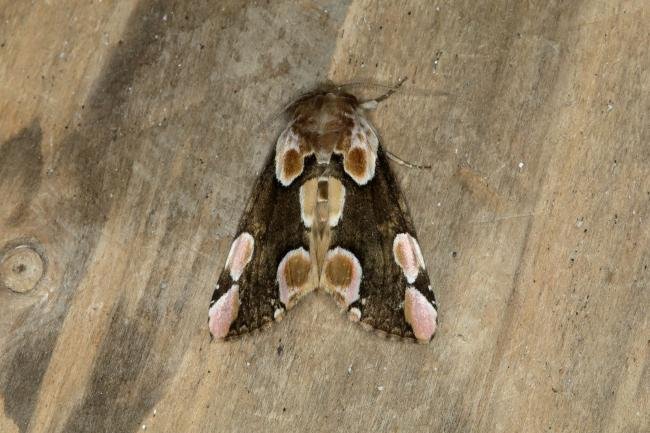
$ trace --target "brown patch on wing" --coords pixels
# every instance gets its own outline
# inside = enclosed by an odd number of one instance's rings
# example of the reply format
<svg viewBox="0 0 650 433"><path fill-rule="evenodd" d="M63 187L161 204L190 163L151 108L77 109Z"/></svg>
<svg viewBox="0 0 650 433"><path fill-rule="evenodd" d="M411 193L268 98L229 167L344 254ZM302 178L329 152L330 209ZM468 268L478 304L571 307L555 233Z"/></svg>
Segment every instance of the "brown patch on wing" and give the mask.
<svg viewBox="0 0 650 433"><path fill-rule="evenodd" d="M288 186L303 172L304 166L304 158L314 152L310 142L292 126L290 125L281 134L276 143L275 167L276 177L283 186Z"/></svg>
<svg viewBox="0 0 650 433"><path fill-rule="evenodd" d="M355 180L358 178L364 178L367 174L368 163L368 159L367 154L365 150L357 147L352 149L345 155L344 162L344 167L347 173L351 175Z"/></svg>
<svg viewBox="0 0 650 433"><path fill-rule="evenodd" d="M284 276L288 286L299 287L305 284L308 279L310 268L310 262L301 256L293 256L286 263L284 271Z"/></svg>
<svg viewBox="0 0 650 433"><path fill-rule="evenodd" d="M351 304L359 299L359 289L362 277L362 270L359 261L354 254L347 250L338 247L329 251L326 256L323 274L321 280L321 287L334 296L336 300L341 306L346 308Z"/></svg>
<svg viewBox="0 0 650 433"><path fill-rule="evenodd" d="M325 276L332 285L339 286L348 286L352 279L352 272L353 267L351 259L342 255L336 255L329 260L325 268Z"/></svg>
<svg viewBox="0 0 650 433"><path fill-rule="evenodd" d="M279 297L281 302L289 309L303 296L311 291L316 287L311 278L312 262L309 253L303 248L298 248L287 253L280 263L277 273L277 280L279 287Z"/></svg>
<svg viewBox="0 0 650 433"><path fill-rule="evenodd" d="M283 177L288 179L290 178L292 179L297 177L302 172L304 164L303 159L298 150L294 149L289 149L284 153L283 158Z"/></svg>
<svg viewBox="0 0 650 433"><path fill-rule="evenodd" d="M353 126L346 135L349 135L350 147L343 154L343 159L344 171L359 185L365 185L373 178L375 173L376 155L379 143L376 135L365 118L358 113L353 119Z"/></svg>

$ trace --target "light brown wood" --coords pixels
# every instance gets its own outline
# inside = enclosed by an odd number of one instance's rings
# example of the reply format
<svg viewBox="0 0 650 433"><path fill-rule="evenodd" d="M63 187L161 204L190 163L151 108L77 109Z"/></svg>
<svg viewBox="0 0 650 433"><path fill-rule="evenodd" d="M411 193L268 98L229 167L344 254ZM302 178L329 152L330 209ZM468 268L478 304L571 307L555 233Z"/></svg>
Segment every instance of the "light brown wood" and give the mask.
<svg viewBox="0 0 650 433"><path fill-rule="evenodd" d="M644 0L573 2L322 2L306 0L278 2L64 1L52 2L0 2L0 330L0 432L209 432L245 431L502 432L647 432L650 428L649 308L650 304L650 99L649 8ZM416 345L380 338L347 321L327 295L310 296L273 328L227 344L210 343L207 327L208 302L251 187L282 124L275 115L298 93L325 79L366 82L354 90L370 96L386 91L367 83L393 84L405 75L410 81L379 106L373 118L387 148L406 160L432 164L432 171L395 167L412 212L440 306L440 327L431 345Z"/></svg>

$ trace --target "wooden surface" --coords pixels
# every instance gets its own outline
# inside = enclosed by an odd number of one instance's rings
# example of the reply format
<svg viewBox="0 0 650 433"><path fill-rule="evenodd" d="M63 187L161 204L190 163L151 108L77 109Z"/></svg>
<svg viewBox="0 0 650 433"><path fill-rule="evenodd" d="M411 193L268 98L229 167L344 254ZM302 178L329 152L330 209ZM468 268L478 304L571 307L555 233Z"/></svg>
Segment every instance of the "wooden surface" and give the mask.
<svg viewBox="0 0 650 433"><path fill-rule="evenodd" d="M225 432L234 431L513 432L646 432L650 430L650 336L647 314L650 306L650 55L648 49L650 8L645 0L544 2L466 1L333 2L83 1L29 2L1 0L0 13L0 432ZM282 124L275 116L286 102L323 79L393 84L401 75L410 77L403 89L380 106L373 118L386 147L404 158L433 164L431 172L395 167L415 221L440 306L440 327L433 343L423 346L382 339L348 322L326 295L310 296L274 328L227 344L210 343L207 327L208 302L251 187ZM377 95L382 89L364 85L358 92Z"/></svg>

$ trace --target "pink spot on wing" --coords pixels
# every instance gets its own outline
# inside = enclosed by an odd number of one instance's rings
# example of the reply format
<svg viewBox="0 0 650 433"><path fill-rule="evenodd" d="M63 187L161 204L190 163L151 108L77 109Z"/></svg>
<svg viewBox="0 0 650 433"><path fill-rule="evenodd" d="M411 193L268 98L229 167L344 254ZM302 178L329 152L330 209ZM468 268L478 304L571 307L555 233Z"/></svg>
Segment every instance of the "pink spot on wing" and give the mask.
<svg viewBox="0 0 650 433"><path fill-rule="evenodd" d="M254 239L249 233L243 232L233 241L226 263L225 268L230 270L230 275L233 281L238 281L244 269L251 259L254 251Z"/></svg>
<svg viewBox="0 0 650 433"><path fill-rule="evenodd" d="M396 262L401 268L409 284L413 283L419 274L419 270L425 268L421 251L417 240L408 233L401 233L396 235L393 245L394 258Z"/></svg>
<svg viewBox="0 0 650 433"><path fill-rule="evenodd" d="M437 325L437 312L431 303L418 290L413 287L408 287L405 293L404 310L406 322L410 324L416 338L422 342L428 342L435 332Z"/></svg>
<svg viewBox="0 0 650 433"><path fill-rule="evenodd" d="M239 286L235 284L212 305L209 310L209 328L212 335L218 339L226 337L229 331L231 325L237 317L240 303L239 294Z"/></svg>

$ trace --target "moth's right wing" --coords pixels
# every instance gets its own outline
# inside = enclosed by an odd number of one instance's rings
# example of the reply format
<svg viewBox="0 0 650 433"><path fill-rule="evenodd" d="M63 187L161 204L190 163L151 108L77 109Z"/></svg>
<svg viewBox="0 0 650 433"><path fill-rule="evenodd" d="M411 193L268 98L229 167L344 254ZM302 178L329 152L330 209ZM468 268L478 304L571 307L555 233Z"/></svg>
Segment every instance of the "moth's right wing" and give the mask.
<svg viewBox="0 0 650 433"><path fill-rule="evenodd" d="M332 229L331 247L326 256L320 286L335 296L340 305L347 309L350 318L383 333L427 343L432 337L437 327L437 306L409 212L396 180L389 166L387 158L371 128L362 118L352 130L350 148L342 150L343 160L336 158L331 161L329 175L340 183L345 199L340 201L343 208L342 216Z"/></svg>
<svg viewBox="0 0 650 433"><path fill-rule="evenodd" d="M315 266L309 252L309 233L302 223L300 203L300 187L313 170L313 162L302 160L306 154L301 146L300 139L289 126L279 137L276 147L259 176L237 230L237 235L231 246L224 269L220 276L210 303L209 316L209 329L214 338L225 339L240 335L281 319L286 309L291 308L300 297L315 288L317 279Z"/></svg>

